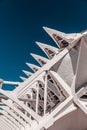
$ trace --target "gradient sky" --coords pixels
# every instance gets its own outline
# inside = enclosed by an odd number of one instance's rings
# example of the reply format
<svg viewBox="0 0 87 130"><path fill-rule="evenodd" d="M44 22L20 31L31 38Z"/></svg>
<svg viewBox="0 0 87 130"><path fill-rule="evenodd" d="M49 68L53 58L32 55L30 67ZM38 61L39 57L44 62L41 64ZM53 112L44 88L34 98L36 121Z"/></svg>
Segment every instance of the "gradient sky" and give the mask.
<svg viewBox="0 0 87 130"><path fill-rule="evenodd" d="M35 41L38 41L56 46L56 45L51 39L45 32L42 28L42 26L50 27L51 28L66 32L79 32L87 29L87 0L42 0L44 1L38 0L35 1L31 0L0 0L0 78L6 80L16 81L20 81L19 76L24 76L24 75L21 70L23 69L28 70L30 69L25 65L25 61L26 62L36 63L34 59L28 54L31 52L36 53L41 55L45 55L44 54L35 43ZM13 89L13 87L9 86L9 90ZM6 86L3 88L6 89Z"/></svg>

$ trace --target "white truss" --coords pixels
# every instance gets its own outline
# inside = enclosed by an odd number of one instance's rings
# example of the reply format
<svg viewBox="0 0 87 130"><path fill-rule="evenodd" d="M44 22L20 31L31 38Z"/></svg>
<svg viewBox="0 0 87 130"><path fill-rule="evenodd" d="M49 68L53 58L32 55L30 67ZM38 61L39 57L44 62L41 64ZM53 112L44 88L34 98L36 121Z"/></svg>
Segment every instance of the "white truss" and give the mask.
<svg viewBox="0 0 87 130"><path fill-rule="evenodd" d="M87 128L87 70L86 72L87 64L87 32L80 33L66 34L56 30L45 27L43 27L45 30L57 44L59 48L56 48L49 45L38 42L35 43L44 51L44 52L48 57L49 59L43 57L36 54L31 54L35 59L41 66L41 67L34 65L35 64L25 63L35 72L33 73L25 70L21 70L26 74L27 78L20 76L20 78L24 81L22 82L16 82L0 80L0 130L47 130L69 130L67 129L76 130L86 130ZM18 86L12 91L6 91L2 89L2 84L8 84Z"/></svg>

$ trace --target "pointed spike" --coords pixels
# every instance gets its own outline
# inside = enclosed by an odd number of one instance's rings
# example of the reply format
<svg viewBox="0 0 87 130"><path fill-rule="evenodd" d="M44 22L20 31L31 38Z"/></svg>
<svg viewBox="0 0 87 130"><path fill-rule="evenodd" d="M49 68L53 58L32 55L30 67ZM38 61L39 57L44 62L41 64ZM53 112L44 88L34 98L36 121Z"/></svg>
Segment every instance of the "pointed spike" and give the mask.
<svg viewBox="0 0 87 130"><path fill-rule="evenodd" d="M38 59L39 58L46 61L50 61L48 59L42 56L32 53L30 53L34 58Z"/></svg>
<svg viewBox="0 0 87 130"><path fill-rule="evenodd" d="M37 42L36 43L44 52L48 57L48 58L52 59L50 58L53 58L54 55L58 53L59 53L59 49L57 49L57 48L43 43ZM53 57L52 55L53 52ZM50 55L50 53L51 53L51 54Z"/></svg>
<svg viewBox="0 0 87 130"><path fill-rule="evenodd" d="M31 68L34 72L38 71L40 68L40 67L33 64L27 63L26 64L27 66Z"/></svg>
<svg viewBox="0 0 87 130"><path fill-rule="evenodd" d="M31 53L31 56L42 66L48 62L49 60L46 58L35 54Z"/></svg>
<svg viewBox="0 0 87 130"><path fill-rule="evenodd" d="M63 36L61 37L67 40L67 42L70 42L71 40L71 42L76 39L77 39L77 37L81 36L81 33L66 33L53 29L47 27L43 27L44 30L50 35L54 32L56 32L59 36Z"/></svg>
<svg viewBox="0 0 87 130"><path fill-rule="evenodd" d="M36 44L43 50L44 47L46 47L54 51L54 52L58 52L59 50L59 49L50 45L44 43L38 42L36 40Z"/></svg>
<svg viewBox="0 0 87 130"><path fill-rule="evenodd" d="M27 76L32 76L30 75L34 74L28 71L22 70Z"/></svg>
<svg viewBox="0 0 87 130"><path fill-rule="evenodd" d="M66 34L60 31L46 27L43 27L44 30L50 35L52 35L54 32L64 37Z"/></svg>
<svg viewBox="0 0 87 130"><path fill-rule="evenodd" d="M20 79L23 81L25 81L27 78L20 76Z"/></svg>
<svg viewBox="0 0 87 130"><path fill-rule="evenodd" d="M66 37L67 34L64 33L56 30L45 27L42 28L49 34L47 35L51 35L50 36L55 42L58 46L60 48L61 48L65 47L69 45L69 41Z"/></svg>

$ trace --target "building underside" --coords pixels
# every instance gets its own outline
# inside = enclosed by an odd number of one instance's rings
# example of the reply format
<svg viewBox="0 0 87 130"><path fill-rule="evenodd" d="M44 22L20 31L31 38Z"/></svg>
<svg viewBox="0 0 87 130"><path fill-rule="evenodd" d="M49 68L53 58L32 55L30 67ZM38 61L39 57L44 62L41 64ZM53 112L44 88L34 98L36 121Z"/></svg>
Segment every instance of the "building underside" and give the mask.
<svg viewBox="0 0 87 130"><path fill-rule="evenodd" d="M31 53L31 56L41 65L39 66L30 63L26 63L29 68L34 71L32 72L34 73L24 70L23 71L27 77L27 78L23 77L19 77L22 79L22 82L16 82L0 80L0 130L87 130L87 70L87 32L67 34L61 32L56 30L45 27L43 27L46 32L47 32L57 45L58 46L57 48L40 42L36 42L37 45L43 50L47 57L43 57L39 55ZM12 91L6 91L1 88L3 84L11 85L15 85L16 88Z"/></svg>

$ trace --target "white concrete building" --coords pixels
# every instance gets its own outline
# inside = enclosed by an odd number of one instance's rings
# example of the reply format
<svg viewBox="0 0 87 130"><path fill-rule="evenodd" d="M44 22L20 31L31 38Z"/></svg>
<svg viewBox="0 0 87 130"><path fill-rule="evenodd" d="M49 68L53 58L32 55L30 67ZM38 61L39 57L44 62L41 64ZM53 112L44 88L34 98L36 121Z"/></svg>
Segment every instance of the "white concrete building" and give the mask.
<svg viewBox="0 0 87 130"><path fill-rule="evenodd" d="M43 27L47 33L48 33L58 46L58 48L53 47L49 45L38 42L35 43L44 51L48 58L48 59L41 56L35 54L31 54L36 60L40 65L41 67L34 65L35 64L25 63L35 72L33 73L24 70L23 71L27 76L27 78L21 77L20 78L24 81L22 82L14 82L1 80L0 83L0 130L87 130L87 32L79 33L66 34L46 27ZM11 91L6 91L2 89L2 84L11 84L17 86L15 90Z"/></svg>

